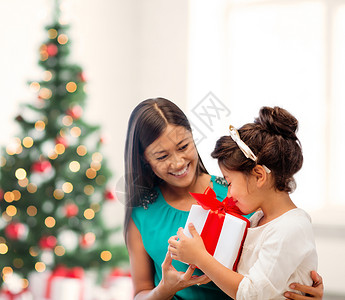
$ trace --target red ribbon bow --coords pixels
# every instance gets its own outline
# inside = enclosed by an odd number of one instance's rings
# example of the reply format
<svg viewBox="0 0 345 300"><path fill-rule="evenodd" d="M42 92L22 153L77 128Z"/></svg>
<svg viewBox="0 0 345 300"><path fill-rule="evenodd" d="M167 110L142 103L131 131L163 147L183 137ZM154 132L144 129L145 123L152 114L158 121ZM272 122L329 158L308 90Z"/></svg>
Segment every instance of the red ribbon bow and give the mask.
<svg viewBox="0 0 345 300"><path fill-rule="evenodd" d="M245 221L248 229L250 222L244 217L242 217L243 213L235 204L232 198L226 197L221 203L217 198L215 192L208 186L203 194L194 193L190 193L197 202L206 210L210 210L204 226L202 231L200 235L204 242L206 250L213 256L217 245L220 234L222 229L226 214L230 214ZM233 268L235 271L237 264L237 259ZM246 235L247 230L246 229L242 244Z"/></svg>
<svg viewBox="0 0 345 300"><path fill-rule="evenodd" d="M64 266L60 265L55 268L50 276L48 280L46 292L46 298L49 299L51 298L51 288L52 282L54 278L59 277L71 278L80 279L82 285L82 280L84 276L84 272L83 268L79 267L75 267L70 269ZM80 300L84 299L83 298L83 293L82 295L83 290L83 286L81 286L80 293Z"/></svg>

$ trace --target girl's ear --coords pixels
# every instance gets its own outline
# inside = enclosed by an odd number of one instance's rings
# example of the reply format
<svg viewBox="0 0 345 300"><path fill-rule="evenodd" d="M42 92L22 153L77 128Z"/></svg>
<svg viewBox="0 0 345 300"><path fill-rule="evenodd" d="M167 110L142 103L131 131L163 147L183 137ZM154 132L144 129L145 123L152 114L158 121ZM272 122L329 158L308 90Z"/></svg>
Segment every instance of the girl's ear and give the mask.
<svg viewBox="0 0 345 300"><path fill-rule="evenodd" d="M252 170L252 174L256 179L257 185L258 187L262 187L265 183L267 180L267 173L263 167L264 166L258 165L256 165Z"/></svg>

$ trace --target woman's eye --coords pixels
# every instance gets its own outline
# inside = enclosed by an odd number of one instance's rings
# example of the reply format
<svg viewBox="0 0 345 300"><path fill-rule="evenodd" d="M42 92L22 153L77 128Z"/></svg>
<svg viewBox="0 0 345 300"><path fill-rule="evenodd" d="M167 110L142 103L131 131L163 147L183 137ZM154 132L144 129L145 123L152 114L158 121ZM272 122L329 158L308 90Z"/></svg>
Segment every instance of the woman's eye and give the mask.
<svg viewBox="0 0 345 300"><path fill-rule="evenodd" d="M189 144L188 143L184 145L181 147L177 149L179 150L185 150L188 146Z"/></svg>
<svg viewBox="0 0 345 300"><path fill-rule="evenodd" d="M164 156L157 157L157 160L163 160L168 156L166 155L162 155Z"/></svg>

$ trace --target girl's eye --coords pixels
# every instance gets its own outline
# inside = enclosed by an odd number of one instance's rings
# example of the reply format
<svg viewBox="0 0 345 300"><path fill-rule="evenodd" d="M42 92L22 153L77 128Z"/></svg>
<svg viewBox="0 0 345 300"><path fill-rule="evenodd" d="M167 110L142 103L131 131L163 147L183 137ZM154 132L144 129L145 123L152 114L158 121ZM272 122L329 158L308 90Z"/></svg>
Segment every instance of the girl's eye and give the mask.
<svg viewBox="0 0 345 300"><path fill-rule="evenodd" d="M157 160L163 160L169 155L164 155L160 157L157 157Z"/></svg>
<svg viewBox="0 0 345 300"><path fill-rule="evenodd" d="M177 149L179 150L185 150L188 146L189 144L188 143L184 145L181 147Z"/></svg>

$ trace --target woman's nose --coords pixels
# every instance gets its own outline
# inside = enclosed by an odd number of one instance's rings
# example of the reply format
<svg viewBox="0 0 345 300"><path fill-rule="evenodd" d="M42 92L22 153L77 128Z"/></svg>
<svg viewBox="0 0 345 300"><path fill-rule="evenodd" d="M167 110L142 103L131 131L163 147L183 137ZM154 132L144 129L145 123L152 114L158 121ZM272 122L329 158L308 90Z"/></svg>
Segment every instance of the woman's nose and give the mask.
<svg viewBox="0 0 345 300"><path fill-rule="evenodd" d="M178 155L179 154L175 154L172 158L171 163L172 166L177 169L183 166L184 162L184 161L183 157Z"/></svg>

